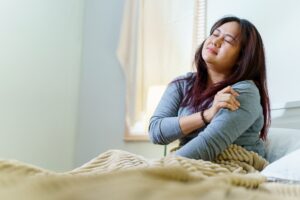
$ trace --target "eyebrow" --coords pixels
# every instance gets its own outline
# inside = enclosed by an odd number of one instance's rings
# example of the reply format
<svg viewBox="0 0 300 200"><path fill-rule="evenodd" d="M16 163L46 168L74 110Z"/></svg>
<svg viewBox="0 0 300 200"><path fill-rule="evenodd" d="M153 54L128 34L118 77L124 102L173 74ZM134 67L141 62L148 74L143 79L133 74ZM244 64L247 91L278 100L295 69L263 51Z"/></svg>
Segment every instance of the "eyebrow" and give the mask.
<svg viewBox="0 0 300 200"><path fill-rule="evenodd" d="M229 34L223 34L226 36L231 37L235 42L236 40L236 38ZM219 33L223 32L218 28L214 30L218 31Z"/></svg>

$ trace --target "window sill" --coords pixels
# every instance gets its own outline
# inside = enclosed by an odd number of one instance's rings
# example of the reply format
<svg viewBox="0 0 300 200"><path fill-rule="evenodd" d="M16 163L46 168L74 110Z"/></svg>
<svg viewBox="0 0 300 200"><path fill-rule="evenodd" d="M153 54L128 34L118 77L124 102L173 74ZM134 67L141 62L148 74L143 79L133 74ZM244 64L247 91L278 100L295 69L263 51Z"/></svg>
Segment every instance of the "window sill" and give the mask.
<svg viewBox="0 0 300 200"><path fill-rule="evenodd" d="M129 142L149 142L150 140L148 135L144 134L125 134L124 139L124 141Z"/></svg>

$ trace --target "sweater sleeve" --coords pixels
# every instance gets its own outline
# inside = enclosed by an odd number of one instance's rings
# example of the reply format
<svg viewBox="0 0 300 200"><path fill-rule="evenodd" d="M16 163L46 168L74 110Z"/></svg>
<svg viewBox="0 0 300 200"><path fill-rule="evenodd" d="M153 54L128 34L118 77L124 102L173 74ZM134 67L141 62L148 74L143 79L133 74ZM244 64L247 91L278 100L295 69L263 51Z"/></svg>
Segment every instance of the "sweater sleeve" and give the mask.
<svg viewBox="0 0 300 200"><path fill-rule="evenodd" d="M151 141L156 144L168 144L177 139L182 138L182 132L179 123L178 111L180 106L181 101L183 97L182 88L180 84L181 80L180 81L176 81L169 84L160 101L153 115L150 120L149 128L148 130Z"/></svg>
<svg viewBox="0 0 300 200"><path fill-rule="evenodd" d="M235 111L231 111L228 109L220 109L219 111L208 126L194 138L176 152L176 155L195 159L212 160L220 153L224 150L231 144L251 126L262 113L262 108L261 108L259 91L255 85L252 81L244 81L234 84L232 88L240 94L237 98L240 103L240 108Z"/></svg>

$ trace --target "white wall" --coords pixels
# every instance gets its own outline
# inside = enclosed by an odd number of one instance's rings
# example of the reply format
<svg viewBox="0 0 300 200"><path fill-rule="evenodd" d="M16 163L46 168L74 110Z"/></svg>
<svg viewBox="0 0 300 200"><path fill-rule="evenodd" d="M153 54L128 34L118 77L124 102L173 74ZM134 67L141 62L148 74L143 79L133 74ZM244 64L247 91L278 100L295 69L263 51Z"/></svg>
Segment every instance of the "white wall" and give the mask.
<svg viewBox="0 0 300 200"><path fill-rule="evenodd" d="M0 114L0 158L15 159L49 169L62 171L73 168L75 133L77 118L79 78L81 60L82 32L82 25L84 0L25 0L0 0L0 7Z"/></svg>
<svg viewBox="0 0 300 200"><path fill-rule="evenodd" d="M117 59L116 54L122 17L124 0L111 0L107 1L93 0L86 0L85 8L84 27L83 66L80 94L79 121L79 128L77 137L75 157L75 165L78 166L82 164L109 149L121 149L151 158L154 157L162 156L163 152L163 147L145 142L123 142L125 119L125 82L123 73Z"/></svg>
<svg viewBox="0 0 300 200"><path fill-rule="evenodd" d="M209 31L212 25L216 20L225 15L232 14L250 20L257 28L261 34L265 45L267 65L269 91L271 99L272 108L281 107L291 102L300 100L300 93L298 87L300 84L299 73L300 75L300 61L299 57L300 47L300 40L297 39L300 34L299 19L299 15L300 1L296 0L283 1L281 0L228 0L224 1L214 0L208 0L207 19L207 31Z"/></svg>

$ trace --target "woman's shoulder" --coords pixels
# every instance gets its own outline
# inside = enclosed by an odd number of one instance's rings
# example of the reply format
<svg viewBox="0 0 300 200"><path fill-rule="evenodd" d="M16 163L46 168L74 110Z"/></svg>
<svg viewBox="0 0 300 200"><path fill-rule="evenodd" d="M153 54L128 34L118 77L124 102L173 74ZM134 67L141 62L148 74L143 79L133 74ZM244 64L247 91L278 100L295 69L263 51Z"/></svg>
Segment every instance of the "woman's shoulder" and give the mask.
<svg viewBox="0 0 300 200"><path fill-rule="evenodd" d="M175 88L181 92L184 95L188 89L192 84L194 80L196 74L194 73L196 72L189 72L185 74L177 77L174 79L172 81L169 85L169 87L174 88Z"/></svg>
<svg viewBox="0 0 300 200"><path fill-rule="evenodd" d="M238 91L245 91L257 93L259 94L259 91L255 83L253 82L255 81L249 80L242 80L244 81L240 81L232 85L232 88Z"/></svg>
<svg viewBox="0 0 300 200"><path fill-rule="evenodd" d="M186 72L188 73L179 76L174 79L173 81L179 81L183 80L184 81L188 81L190 79L195 77L196 73L194 72Z"/></svg>
<svg viewBox="0 0 300 200"><path fill-rule="evenodd" d="M189 72L183 75L181 75L173 79L171 82L172 85L183 86L190 85L190 82L191 84L194 80L196 74L193 72Z"/></svg>
<svg viewBox="0 0 300 200"><path fill-rule="evenodd" d="M232 87L235 91L239 93L240 96L238 98L241 104L241 101L246 102L252 102L247 104L249 105L253 105L255 107L259 108L256 106L259 101L260 103L260 93L258 88L254 82L255 81L249 80L246 80L242 81L235 83ZM254 109L253 107L250 109Z"/></svg>
<svg viewBox="0 0 300 200"><path fill-rule="evenodd" d="M235 83L232 87L235 91L239 93L239 95L237 98L244 110L248 110L250 114L251 113L254 114L258 114L258 112L260 117L262 114L262 107L260 102L261 100L261 98L259 90L254 81L250 80L245 80L243 81L242 81Z"/></svg>

